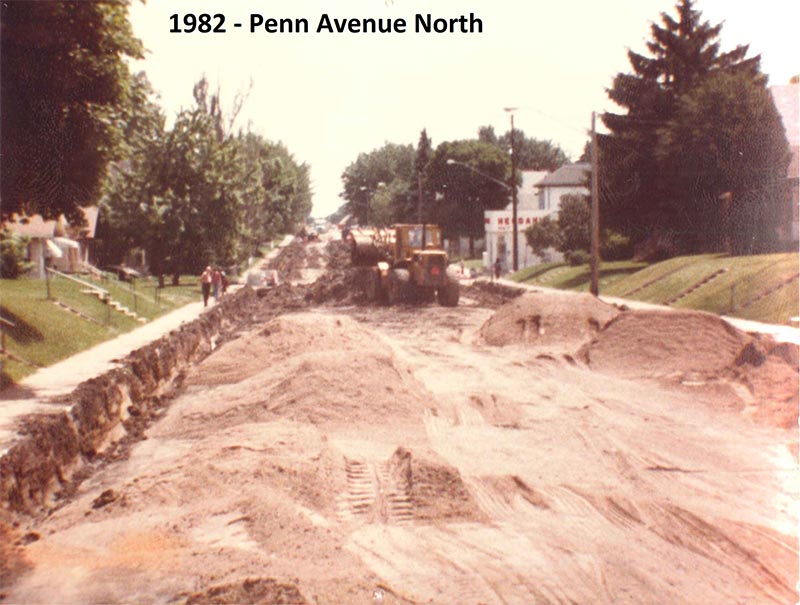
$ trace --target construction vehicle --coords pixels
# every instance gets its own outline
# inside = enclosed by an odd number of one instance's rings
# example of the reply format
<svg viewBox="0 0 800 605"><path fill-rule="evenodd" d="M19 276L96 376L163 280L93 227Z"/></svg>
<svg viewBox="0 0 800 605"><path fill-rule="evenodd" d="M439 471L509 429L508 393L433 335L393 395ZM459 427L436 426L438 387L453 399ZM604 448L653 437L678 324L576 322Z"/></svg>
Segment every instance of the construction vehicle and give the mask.
<svg viewBox="0 0 800 605"><path fill-rule="evenodd" d="M432 302L436 298L442 306L457 306L459 299L459 283L457 277L448 274L448 257L442 246L441 230L438 226L427 224L398 224L386 229L352 230L349 235L351 246L351 258L353 266L365 268L364 287L367 300L382 302L390 305L400 302Z"/></svg>

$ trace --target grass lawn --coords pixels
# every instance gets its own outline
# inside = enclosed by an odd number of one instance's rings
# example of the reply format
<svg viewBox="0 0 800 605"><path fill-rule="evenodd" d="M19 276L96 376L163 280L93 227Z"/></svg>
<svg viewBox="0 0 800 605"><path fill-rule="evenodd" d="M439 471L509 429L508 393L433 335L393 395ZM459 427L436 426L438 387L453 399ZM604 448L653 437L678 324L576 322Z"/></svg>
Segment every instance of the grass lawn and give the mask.
<svg viewBox="0 0 800 605"><path fill-rule="evenodd" d="M798 274L798 253L793 253L774 254L732 257L720 254L678 257L656 264L625 280L614 284L605 293L656 303L664 303L685 292L706 278L716 273L716 277L684 297L672 303L674 307L695 309L771 323L789 324L790 318L798 315L798 284L796 280L779 287L782 283ZM757 302L752 302L760 295L774 288L778 289Z"/></svg>
<svg viewBox="0 0 800 605"><path fill-rule="evenodd" d="M554 262L526 268L509 277L516 281L561 289L566 289L578 291L589 291L591 278L589 265L582 265L573 267L563 262ZM601 292L615 283L637 272L646 267L647 263L632 261L601 262L598 272L598 282Z"/></svg>
<svg viewBox="0 0 800 605"><path fill-rule="evenodd" d="M26 278L0 280L0 314L15 327L4 327L6 348L13 355L39 366L47 366L141 325L134 319L112 309L97 298L83 292L87 287L61 277L50 279L50 300L48 300L45 280ZM196 275L183 278L180 286L169 286L159 291L159 301L155 300L155 280L139 279L134 286L112 278L105 280L91 280L94 284L108 291L112 298L150 320L201 297ZM3 374L16 382L36 370L35 366L10 359L4 361ZM54 303L55 299L80 312L80 316Z"/></svg>
<svg viewBox="0 0 800 605"><path fill-rule="evenodd" d="M660 304L664 304L684 294L682 298L673 302L672 307L694 309L770 323L790 324L790 318L800 315L797 277L800 267L797 252L733 257L722 254L711 254L677 257L651 265L632 261L601 263L599 274L600 293ZM564 263L551 263L525 269L510 277L518 281L550 287L583 291L588 290L590 277L588 264L573 268ZM712 276L705 284L687 293L692 287Z"/></svg>

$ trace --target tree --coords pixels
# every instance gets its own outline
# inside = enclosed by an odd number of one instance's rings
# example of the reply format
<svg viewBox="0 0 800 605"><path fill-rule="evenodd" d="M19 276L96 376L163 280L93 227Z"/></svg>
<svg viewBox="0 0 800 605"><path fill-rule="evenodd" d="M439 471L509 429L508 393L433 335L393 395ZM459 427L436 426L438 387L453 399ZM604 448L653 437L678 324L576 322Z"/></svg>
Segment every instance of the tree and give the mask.
<svg viewBox="0 0 800 605"><path fill-rule="evenodd" d="M526 137L524 131L514 128L514 151L516 156L515 161L518 170L541 170L552 171L569 162L569 158L561 148L549 141ZM478 140L498 147L505 153L510 153L511 147L511 132L508 131L498 138L492 126L487 125L479 128L478 133Z"/></svg>
<svg viewBox="0 0 800 605"><path fill-rule="evenodd" d="M661 24L651 24L652 39L646 44L650 57L629 50L628 57L634 73L617 75L608 93L610 98L628 113L623 114L607 113L601 116L612 136L601 138L602 183L601 202L605 224L641 240L654 233L668 231L686 240L687 223L680 209L686 204L678 200L695 194L676 183L675 174L666 168L663 154L659 155L660 130L675 117L680 99L702 84L715 73L723 72L741 75L762 88L767 81L760 72L759 57L746 59L748 46L738 46L730 52L720 53L718 38L722 24L713 26L701 19L701 13L694 9L694 0L679 0L676 7L678 20L665 13L661 13Z"/></svg>
<svg viewBox="0 0 800 605"><path fill-rule="evenodd" d="M553 171L569 162L569 158L561 148L549 141L526 137L524 131L514 128L514 144L515 162L518 170L528 170ZM511 150L511 132L508 131L498 139L498 144L501 149Z"/></svg>
<svg viewBox="0 0 800 605"><path fill-rule="evenodd" d="M587 196L579 194L566 194L561 197L558 221L561 234L560 251L565 253L580 250L588 250L590 246L590 210Z"/></svg>
<svg viewBox="0 0 800 605"><path fill-rule="evenodd" d="M528 245L537 256L543 257L547 248L553 248L557 250L561 249L561 230L558 221L549 216L546 216L533 224L525 230L525 236Z"/></svg>
<svg viewBox="0 0 800 605"><path fill-rule="evenodd" d="M672 204L684 221L686 231L693 234L698 241L708 243L717 248L730 248L737 253L750 253L769 250L776 234L773 227L780 224L778 201L790 154L782 123L769 91L746 74L721 71L714 74L678 99L674 115L659 131L659 143L655 157L673 176L673 181L680 190L696 194L677 197ZM728 196L731 204L722 205ZM728 194L721 204L721 194Z"/></svg>
<svg viewBox="0 0 800 605"><path fill-rule="evenodd" d="M142 58L142 45L133 35L127 16L129 2L3 2L0 6L0 104L2 111L0 122L0 146L4 152L1 189L3 218L17 211L53 219L63 213L75 224L83 220L79 207L94 203L101 195L108 162L118 156L123 134L119 111L127 104L130 80L125 57Z"/></svg>
<svg viewBox="0 0 800 605"><path fill-rule="evenodd" d="M415 166L417 193L417 210L415 218L415 222L424 222L424 200L431 198L430 191L424 190L423 183L425 174L429 163L433 153L432 143L424 128L421 132L416 151Z"/></svg>
<svg viewBox="0 0 800 605"><path fill-rule="evenodd" d="M470 238L470 254L474 256L474 239L484 236L484 210L503 209L509 202L509 187L505 185L510 174L510 158L495 145L475 140L462 140L442 143L436 148L427 172L427 185L437 197L433 214L435 219L441 226L445 237L464 236ZM448 164L448 160L453 160L457 163Z"/></svg>
<svg viewBox="0 0 800 605"><path fill-rule="evenodd" d="M373 196L382 188L391 186L396 180L406 183L403 187L399 185L390 189L395 194L390 203L392 220L415 220L417 203L415 169L416 154L413 146L387 143L382 147L367 153L361 153L354 162L347 167L342 175L343 190L340 196L347 201L349 212L362 224L372 224L371 208Z"/></svg>

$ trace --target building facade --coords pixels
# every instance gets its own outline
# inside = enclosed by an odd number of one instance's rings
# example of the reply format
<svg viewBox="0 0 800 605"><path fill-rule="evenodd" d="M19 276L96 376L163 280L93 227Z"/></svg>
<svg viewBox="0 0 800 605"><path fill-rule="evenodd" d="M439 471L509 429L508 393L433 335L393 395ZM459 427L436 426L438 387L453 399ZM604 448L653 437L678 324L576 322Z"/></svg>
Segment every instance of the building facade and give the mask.
<svg viewBox="0 0 800 605"><path fill-rule="evenodd" d="M561 254L553 250L545 253L545 257L540 257L533 253L526 241L525 230L548 215L557 218L562 196L569 194L589 195L588 185L591 166L587 163L566 164L552 173L537 171L522 171L522 183L518 191L517 222L518 269L561 259ZM499 257L504 272L513 270L513 209L510 203L504 210L484 211L486 246L483 261L484 267L491 268Z"/></svg>

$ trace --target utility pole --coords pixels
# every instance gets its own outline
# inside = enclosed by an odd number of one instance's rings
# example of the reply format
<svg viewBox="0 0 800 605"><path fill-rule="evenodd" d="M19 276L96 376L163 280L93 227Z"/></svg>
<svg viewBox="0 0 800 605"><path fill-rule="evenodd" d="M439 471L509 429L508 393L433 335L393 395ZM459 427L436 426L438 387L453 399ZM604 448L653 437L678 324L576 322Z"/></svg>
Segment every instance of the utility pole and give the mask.
<svg viewBox="0 0 800 605"><path fill-rule="evenodd" d="M513 244L512 248L513 252L513 272L518 271L518 230L517 207L516 161L514 127L514 116L513 111L517 108L503 108L510 113L511 127L511 160L512 164L511 177L512 201L512 230Z"/></svg>
<svg viewBox="0 0 800 605"><path fill-rule="evenodd" d="M418 218L418 223L422 225L422 249L424 250L427 244L426 239L426 228L425 224L423 220L422 211L422 196L423 198L421 173L418 169L417 173L418 187L418 206L417 210Z"/></svg>
<svg viewBox="0 0 800 605"><path fill-rule="evenodd" d="M596 129L596 113L592 111L591 126L591 159L592 163L591 176L591 240L590 263L591 282L590 291L593 296L598 296L599 292L598 277L598 268L600 260L599 244L600 236L599 213L599 191L598 183L599 157Z"/></svg>

